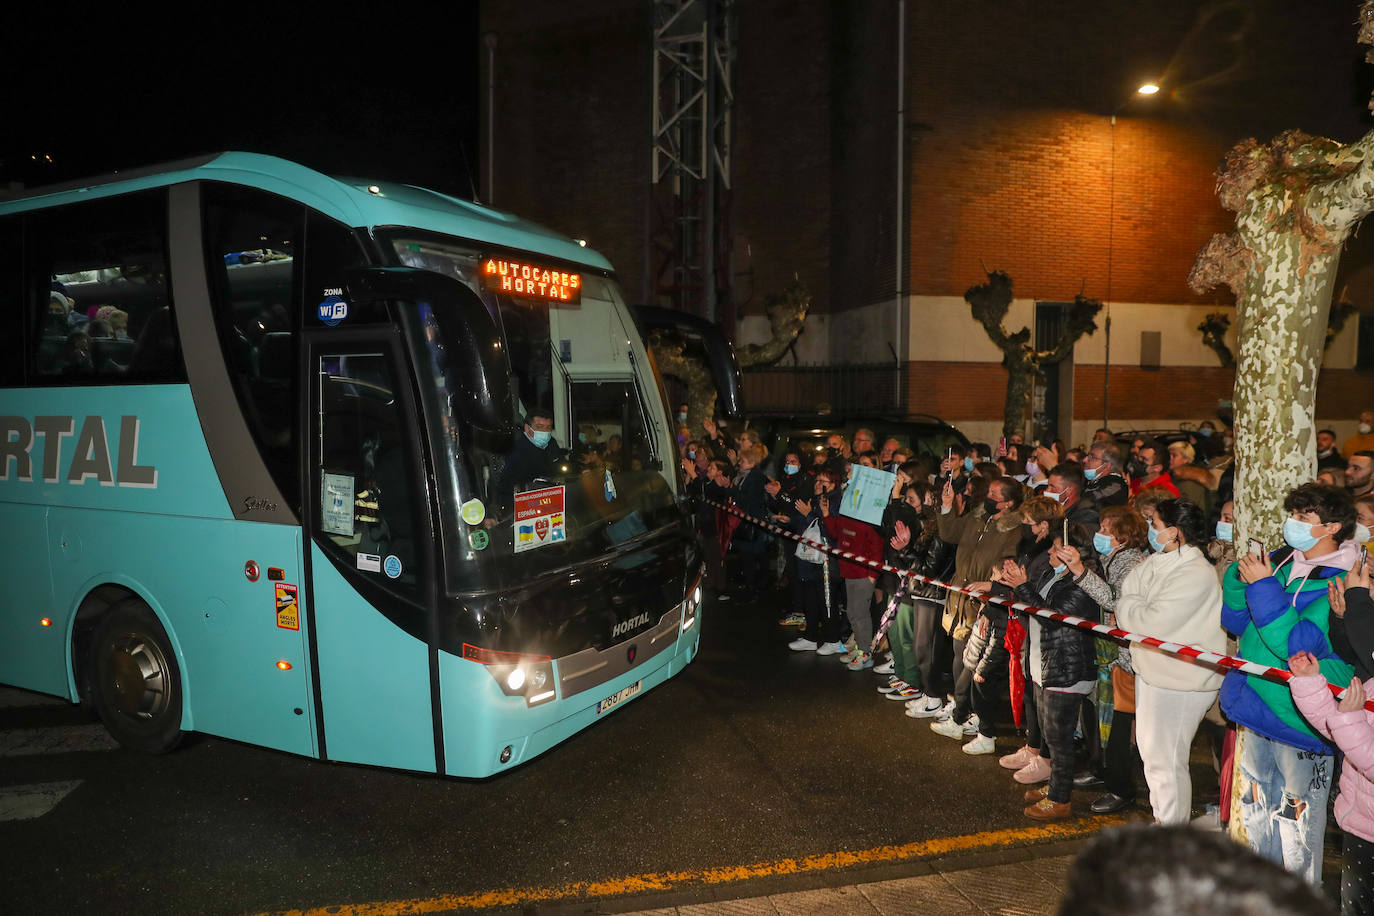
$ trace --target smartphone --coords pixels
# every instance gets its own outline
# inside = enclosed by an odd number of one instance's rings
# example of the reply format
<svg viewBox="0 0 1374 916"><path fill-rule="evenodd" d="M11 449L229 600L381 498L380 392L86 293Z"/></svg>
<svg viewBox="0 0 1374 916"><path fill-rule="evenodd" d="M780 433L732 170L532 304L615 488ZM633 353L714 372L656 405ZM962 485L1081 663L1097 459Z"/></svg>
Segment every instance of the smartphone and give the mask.
<svg viewBox="0 0 1374 916"><path fill-rule="evenodd" d="M1069 546L1068 529L1069 522L1065 516L1062 521L1062 535L1061 546Z"/></svg>
<svg viewBox="0 0 1374 916"><path fill-rule="evenodd" d="M952 456L952 447L947 449L946 466L946 477L952 479L953 475Z"/></svg>
<svg viewBox="0 0 1374 916"><path fill-rule="evenodd" d="M1265 551L1261 542L1251 537L1248 541L1248 551L1250 555L1260 557L1265 556Z"/></svg>
<svg viewBox="0 0 1374 916"><path fill-rule="evenodd" d="M1368 554L1367 547L1362 546L1360 550L1360 558L1359 565L1362 567L1368 564Z"/></svg>
<svg viewBox="0 0 1374 916"><path fill-rule="evenodd" d="M1000 437L998 444L998 457L1003 457L1007 455L1007 442L1006 437Z"/></svg>

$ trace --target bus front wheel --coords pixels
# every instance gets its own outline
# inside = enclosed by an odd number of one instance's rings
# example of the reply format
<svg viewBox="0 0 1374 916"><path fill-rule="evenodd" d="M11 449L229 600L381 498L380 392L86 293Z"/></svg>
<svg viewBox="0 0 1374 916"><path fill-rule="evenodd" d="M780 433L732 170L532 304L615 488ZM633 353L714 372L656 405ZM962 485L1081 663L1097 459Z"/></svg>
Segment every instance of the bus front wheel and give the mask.
<svg viewBox="0 0 1374 916"><path fill-rule="evenodd" d="M167 753L181 742L182 697L180 675L170 643L156 616L140 599L130 598L115 605L98 625L92 650L92 689L94 704L106 728L123 746L153 754Z"/></svg>

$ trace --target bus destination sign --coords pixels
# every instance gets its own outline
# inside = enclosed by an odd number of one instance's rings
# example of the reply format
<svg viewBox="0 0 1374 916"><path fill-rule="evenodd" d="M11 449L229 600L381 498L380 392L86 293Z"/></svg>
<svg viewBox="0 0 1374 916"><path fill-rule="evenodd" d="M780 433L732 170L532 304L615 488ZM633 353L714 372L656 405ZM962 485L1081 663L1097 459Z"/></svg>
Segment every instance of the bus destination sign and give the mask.
<svg viewBox="0 0 1374 916"><path fill-rule="evenodd" d="M484 288L519 296L572 303L580 303L581 278L579 273L563 271L506 258L491 257L484 260L482 270Z"/></svg>

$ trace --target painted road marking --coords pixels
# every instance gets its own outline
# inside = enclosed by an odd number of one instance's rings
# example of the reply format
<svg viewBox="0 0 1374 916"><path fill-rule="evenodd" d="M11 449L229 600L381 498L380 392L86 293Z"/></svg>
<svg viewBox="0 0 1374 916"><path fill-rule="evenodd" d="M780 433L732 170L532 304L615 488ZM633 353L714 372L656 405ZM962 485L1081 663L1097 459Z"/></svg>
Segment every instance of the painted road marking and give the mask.
<svg viewBox="0 0 1374 916"><path fill-rule="evenodd" d="M22 785L0 789L0 822L18 820L34 819L48 813L52 809L77 787L81 784L80 780Z"/></svg>
<svg viewBox="0 0 1374 916"><path fill-rule="evenodd" d="M96 724L54 727L39 729L17 729L0 732L0 758L9 757L111 750L119 746L102 725Z"/></svg>
<svg viewBox="0 0 1374 916"><path fill-rule="evenodd" d="M70 705L69 701L61 698L8 687L0 687L0 708L17 708L43 706Z"/></svg>
<svg viewBox="0 0 1374 916"><path fill-rule="evenodd" d="M689 886L726 884L756 878L798 874L880 863L889 863L1032 841L1075 838L1095 833L1103 828L1126 823L1126 816L1116 815L1086 821L992 831L858 851L846 851L737 866L720 867L696 871L653 873L549 887L508 888L463 895L450 895L349 905L339 904L305 910L292 910L258 916L398 916L470 909L515 906L569 899L598 898L679 889Z"/></svg>

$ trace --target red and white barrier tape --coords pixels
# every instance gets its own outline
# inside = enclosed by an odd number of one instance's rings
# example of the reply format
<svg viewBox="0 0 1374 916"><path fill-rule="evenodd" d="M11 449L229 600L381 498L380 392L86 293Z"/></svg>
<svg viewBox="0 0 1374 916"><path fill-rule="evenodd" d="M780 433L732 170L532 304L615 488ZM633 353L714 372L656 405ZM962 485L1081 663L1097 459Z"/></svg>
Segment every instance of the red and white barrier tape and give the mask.
<svg viewBox="0 0 1374 916"><path fill-rule="evenodd" d="M747 522L853 563L896 575L904 579L918 581L1002 605L1008 608L1090 631L1101 636L1152 647L1171 655L1285 683L1293 676L1288 670L1263 665L1193 646L1181 644L1123 630L1069 615L921 575L815 541L744 512L736 506L708 499L705 503L739 517ZM1338 697L1343 696L1347 686L1327 683L1329 690ZM1365 703L1366 710L1374 711L1374 698Z"/></svg>

